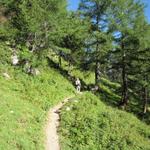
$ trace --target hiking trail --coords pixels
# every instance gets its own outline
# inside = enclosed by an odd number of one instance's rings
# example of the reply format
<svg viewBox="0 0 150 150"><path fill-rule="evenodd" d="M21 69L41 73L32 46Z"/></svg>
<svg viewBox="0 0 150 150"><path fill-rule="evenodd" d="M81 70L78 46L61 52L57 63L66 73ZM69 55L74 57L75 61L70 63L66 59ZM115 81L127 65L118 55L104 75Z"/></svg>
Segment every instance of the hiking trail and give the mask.
<svg viewBox="0 0 150 150"><path fill-rule="evenodd" d="M48 113L46 125L45 130L46 139L45 142L45 150L60 150L59 138L57 130L59 126L60 120L60 110L70 99L74 97L75 96L71 96L65 99L57 105L50 109Z"/></svg>

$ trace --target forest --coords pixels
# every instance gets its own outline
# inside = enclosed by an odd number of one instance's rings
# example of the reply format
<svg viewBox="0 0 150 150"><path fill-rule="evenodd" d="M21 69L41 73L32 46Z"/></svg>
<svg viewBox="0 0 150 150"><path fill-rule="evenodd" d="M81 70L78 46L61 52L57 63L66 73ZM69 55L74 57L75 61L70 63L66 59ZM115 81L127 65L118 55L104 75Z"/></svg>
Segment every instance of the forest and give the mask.
<svg viewBox="0 0 150 150"><path fill-rule="evenodd" d="M141 0L81 0L76 11L67 10L69 1L65 0L0 0L0 96L0 149L5 150L9 149L16 150L39 150L43 149L43 139L42 127L48 110L67 96L75 94L75 98L71 101L79 101L80 106L75 102L70 102L62 109L59 129L60 141L63 150L128 150L150 150L150 144L150 81L150 25L145 15L144 11L146 4ZM79 78L81 82L81 90L83 94L76 94L75 85L76 78ZM69 114L65 109L69 107L73 109Z"/></svg>

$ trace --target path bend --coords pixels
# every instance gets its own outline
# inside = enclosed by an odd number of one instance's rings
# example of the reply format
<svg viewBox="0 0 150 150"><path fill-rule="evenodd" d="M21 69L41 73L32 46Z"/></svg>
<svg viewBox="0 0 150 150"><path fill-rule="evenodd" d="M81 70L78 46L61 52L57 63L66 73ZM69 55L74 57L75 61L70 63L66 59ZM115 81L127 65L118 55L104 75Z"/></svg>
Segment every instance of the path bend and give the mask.
<svg viewBox="0 0 150 150"><path fill-rule="evenodd" d="M74 97L75 96L71 96L65 99L57 105L52 108L49 110L46 124L45 131L46 138L45 141L45 150L60 150L60 147L58 134L57 130L60 122L59 123L60 119L60 116L59 111L69 100L70 99Z"/></svg>

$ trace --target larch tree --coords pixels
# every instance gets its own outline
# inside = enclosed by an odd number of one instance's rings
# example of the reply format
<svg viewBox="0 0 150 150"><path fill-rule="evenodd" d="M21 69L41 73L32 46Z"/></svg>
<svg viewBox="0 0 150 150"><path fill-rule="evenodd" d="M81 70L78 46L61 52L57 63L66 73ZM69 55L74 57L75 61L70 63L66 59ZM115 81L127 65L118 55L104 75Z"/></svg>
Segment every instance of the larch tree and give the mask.
<svg viewBox="0 0 150 150"><path fill-rule="evenodd" d="M13 0L9 1L1 2L2 4L6 9L5 15L6 14L11 15L11 19L9 23L10 24L12 28L16 30L15 37L15 42L17 43L26 44L28 48L32 50L30 51L34 51L40 49L45 48L49 46L51 34L59 23L59 19L66 13L67 13L66 6L67 8L67 4L66 0L43 0L45 1L39 0L32 0L30 1L26 0L14 1L16 0Z"/></svg>
<svg viewBox="0 0 150 150"><path fill-rule="evenodd" d="M104 53L105 54L108 49L108 39L110 39L107 33L107 10L111 3L111 1L109 0L105 1L101 0L81 0L79 7L79 9L81 13L81 17L89 18L89 19L91 23L91 30L89 33L91 36L91 38L89 42L88 42L91 47L91 51L93 51L92 56L93 62L95 63L94 67L95 77L95 84L99 85L98 84L100 80L102 70L100 61L102 61L102 57Z"/></svg>
<svg viewBox="0 0 150 150"><path fill-rule="evenodd" d="M120 104L124 109L127 105L129 101L129 77L130 73L133 69L131 65L133 61L132 57L130 56L133 56L133 53L137 53L137 51L139 47L139 35L136 36L134 29L134 27L138 20L142 19L141 18L140 16L144 17L143 12L144 14L144 8L143 4L139 1L129 0L117 0L112 2L110 9L110 16L109 20L110 26L109 28L112 32L114 36L114 44L116 48L112 50L112 54L114 54L115 61L114 66L117 70L121 72L121 76L120 76L122 84L122 98Z"/></svg>

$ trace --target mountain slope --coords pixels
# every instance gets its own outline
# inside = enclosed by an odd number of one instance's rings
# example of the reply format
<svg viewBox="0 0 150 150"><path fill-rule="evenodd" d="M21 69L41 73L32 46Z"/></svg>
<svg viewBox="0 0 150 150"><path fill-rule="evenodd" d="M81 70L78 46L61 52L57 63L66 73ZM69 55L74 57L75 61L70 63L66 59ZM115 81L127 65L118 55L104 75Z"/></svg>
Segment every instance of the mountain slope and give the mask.
<svg viewBox="0 0 150 150"><path fill-rule="evenodd" d="M66 105L63 110L61 114L61 122L60 131L62 150L102 150L120 150L118 149L125 150L150 150L150 127L139 120L133 115L111 107L107 106L98 99L97 97L90 93L87 93L74 99L71 103ZM68 106L70 109L70 111L67 111Z"/></svg>
<svg viewBox="0 0 150 150"><path fill-rule="evenodd" d="M62 76L55 70L47 66L39 68L41 74L37 76L26 75L28 74L23 73L19 67L14 68L8 65L2 68L1 66L0 71L0 103L0 149L10 150L11 149L15 150L19 149L32 150L38 149L39 150L44 149L44 136L43 127L45 123L46 115L47 111L53 106L66 97L71 95L74 91L73 86ZM3 77L4 72L8 72L10 79Z"/></svg>

